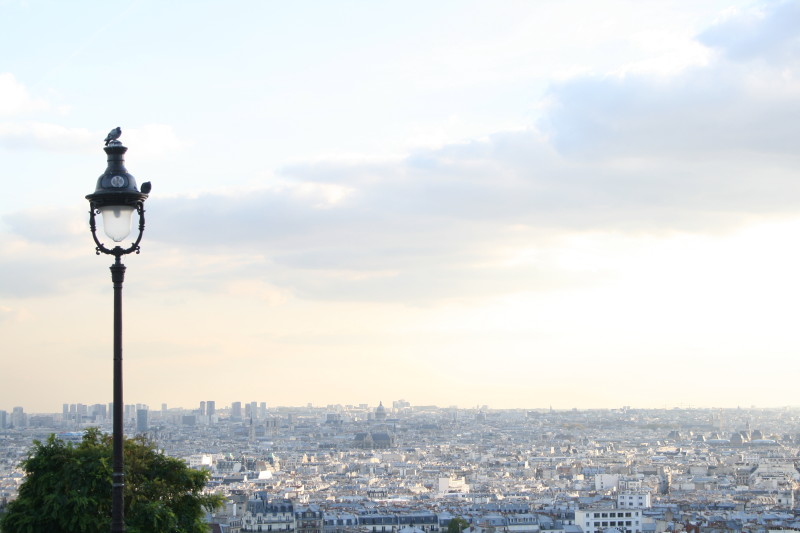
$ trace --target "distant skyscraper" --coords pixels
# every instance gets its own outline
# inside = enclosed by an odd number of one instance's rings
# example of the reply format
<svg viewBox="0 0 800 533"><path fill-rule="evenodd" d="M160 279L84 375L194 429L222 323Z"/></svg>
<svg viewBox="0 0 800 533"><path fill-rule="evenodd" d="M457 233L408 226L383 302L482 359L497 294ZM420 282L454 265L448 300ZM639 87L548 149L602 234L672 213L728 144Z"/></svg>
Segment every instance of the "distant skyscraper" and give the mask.
<svg viewBox="0 0 800 533"><path fill-rule="evenodd" d="M5 429L8 425L8 415L6 411L4 410L0 410L0 429Z"/></svg>
<svg viewBox="0 0 800 533"><path fill-rule="evenodd" d="M411 403L405 400L401 399L402 400L397 400L393 402L393 407L394 409L398 409L409 408Z"/></svg>
<svg viewBox="0 0 800 533"><path fill-rule="evenodd" d="M205 401L201 401L200 403L199 410L199 414L202 416L206 415L206 403Z"/></svg>
<svg viewBox="0 0 800 533"><path fill-rule="evenodd" d="M136 413L136 433L145 433L149 428L149 416L148 418L149 411L146 409L138 409Z"/></svg>
<svg viewBox="0 0 800 533"><path fill-rule="evenodd" d="M161 407L162 415L162 416L165 415L168 410L168 407L166 403L162 403Z"/></svg>
<svg viewBox="0 0 800 533"><path fill-rule="evenodd" d="M242 417L242 406L241 402L233 402L231 405L231 418L236 419L241 419Z"/></svg>
<svg viewBox="0 0 800 533"><path fill-rule="evenodd" d="M262 419L266 419L267 413L267 406L266 402L261 402L259 406L259 418Z"/></svg>
<svg viewBox="0 0 800 533"><path fill-rule="evenodd" d="M90 409L90 416L93 416L95 421L101 421L107 417L106 404L93 404Z"/></svg>
<svg viewBox="0 0 800 533"><path fill-rule="evenodd" d="M210 417L214 416L215 414L215 401L207 401L206 404L206 414Z"/></svg>
<svg viewBox="0 0 800 533"><path fill-rule="evenodd" d="M27 427L27 417L24 411L23 407L18 407L13 408L11 415L11 423L16 429Z"/></svg>
<svg viewBox="0 0 800 533"><path fill-rule="evenodd" d="M254 402L250 402L250 417L254 419L259 419L258 406L257 402L253 401Z"/></svg>

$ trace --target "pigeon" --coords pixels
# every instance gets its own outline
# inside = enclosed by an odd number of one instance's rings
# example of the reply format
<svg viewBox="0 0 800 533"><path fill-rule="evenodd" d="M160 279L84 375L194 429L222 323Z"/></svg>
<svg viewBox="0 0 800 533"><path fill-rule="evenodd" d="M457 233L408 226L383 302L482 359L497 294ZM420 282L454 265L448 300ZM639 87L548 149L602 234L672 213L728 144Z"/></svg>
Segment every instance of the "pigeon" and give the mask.
<svg viewBox="0 0 800 533"><path fill-rule="evenodd" d="M149 194L151 190L151 182L143 182L140 188L141 193L145 194Z"/></svg>
<svg viewBox="0 0 800 533"><path fill-rule="evenodd" d="M116 140L121 136L121 129L122 128L118 127L116 128L111 130L108 134L104 140L106 146L108 146L109 142Z"/></svg>

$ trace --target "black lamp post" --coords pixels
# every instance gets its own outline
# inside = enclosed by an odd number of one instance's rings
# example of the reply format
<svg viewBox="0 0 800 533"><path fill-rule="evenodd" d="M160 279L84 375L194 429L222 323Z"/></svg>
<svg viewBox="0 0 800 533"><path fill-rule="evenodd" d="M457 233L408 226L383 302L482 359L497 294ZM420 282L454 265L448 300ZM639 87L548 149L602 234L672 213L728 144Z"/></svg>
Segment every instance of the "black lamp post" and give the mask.
<svg viewBox="0 0 800 533"><path fill-rule="evenodd" d="M115 257L115 263L110 267L114 293L113 358L113 462L112 489L112 533L121 533L125 531L124 517L123 428L122 329L122 289L126 267L121 262L121 256L140 251L139 244L142 238L145 223L143 206L150 190L150 182L143 183L140 191L133 176L128 173L124 165L124 155L127 150L118 139L121 133L120 128L115 128L106 139L107 169L98 179L95 192L86 196L90 203L89 225L96 247L96 254L109 254ZM139 215L138 237L127 249L117 245L109 249L97 238L95 219L97 214L101 215L104 232L117 244L130 235L132 215L135 210Z"/></svg>

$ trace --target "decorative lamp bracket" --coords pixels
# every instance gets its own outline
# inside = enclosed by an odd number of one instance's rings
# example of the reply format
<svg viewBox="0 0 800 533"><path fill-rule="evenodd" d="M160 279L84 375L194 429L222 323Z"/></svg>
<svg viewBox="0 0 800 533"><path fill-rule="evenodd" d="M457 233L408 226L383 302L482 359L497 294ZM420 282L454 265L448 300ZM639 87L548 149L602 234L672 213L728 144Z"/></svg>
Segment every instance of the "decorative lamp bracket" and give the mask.
<svg viewBox="0 0 800 533"><path fill-rule="evenodd" d="M90 230L94 241L96 245L96 255L105 254L112 255L118 258L131 253L140 254L140 245L145 227L144 206L144 200L137 200L135 206L139 218L138 231L138 235L134 242L129 247L125 248L118 246L111 248L106 247L98 238L96 229L96 215L100 213L100 210L96 203L90 201L89 222Z"/></svg>

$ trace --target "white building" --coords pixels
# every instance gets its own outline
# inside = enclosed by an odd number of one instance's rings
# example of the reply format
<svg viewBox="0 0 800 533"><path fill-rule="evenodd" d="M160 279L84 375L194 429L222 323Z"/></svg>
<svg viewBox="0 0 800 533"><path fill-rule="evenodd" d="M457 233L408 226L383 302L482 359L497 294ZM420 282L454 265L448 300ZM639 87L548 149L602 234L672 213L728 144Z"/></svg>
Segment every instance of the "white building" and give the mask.
<svg viewBox="0 0 800 533"><path fill-rule="evenodd" d="M619 475L615 474L595 474L595 490L599 491L614 490L619 489Z"/></svg>
<svg viewBox="0 0 800 533"><path fill-rule="evenodd" d="M608 529L613 528L618 530L622 533L642 533L642 519L641 510L628 508L622 509L604 507L602 508L591 508L575 510L575 525L580 526L584 533L601 533Z"/></svg>
<svg viewBox="0 0 800 533"><path fill-rule="evenodd" d="M437 491L439 496L443 496L447 494L458 493L469 493L470 489L469 484L467 484L464 477L457 478L451 477L438 477Z"/></svg>
<svg viewBox="0 0 800 533"><path fill-rule="evenodd" d="M617 497L617 507L621 509L626 508L636 508L643 509L651 507L651 496L649 492L645 491L621 491Z"/></svg>

